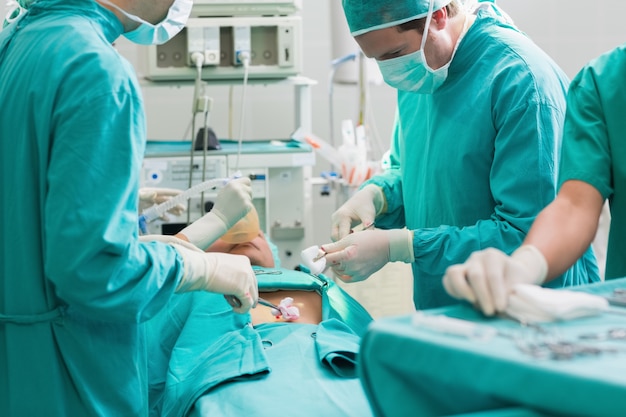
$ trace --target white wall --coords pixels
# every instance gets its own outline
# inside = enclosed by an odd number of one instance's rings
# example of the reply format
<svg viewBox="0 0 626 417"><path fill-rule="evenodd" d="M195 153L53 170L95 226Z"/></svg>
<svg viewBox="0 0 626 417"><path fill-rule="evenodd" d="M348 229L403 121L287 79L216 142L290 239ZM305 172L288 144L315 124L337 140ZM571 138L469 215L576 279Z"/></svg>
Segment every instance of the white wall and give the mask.
<svg viewBox="0 0 626 417"><path fill-rule="evenodd" d="M626 3L622 0L599 0L592 2L580 0L565 1L553 0L498 0L497 2L513 19L519 28L523 30L557 62L570 77L574 76L585 63L600 54L626 42L626 26L624 22L626 15Z"/></svg>

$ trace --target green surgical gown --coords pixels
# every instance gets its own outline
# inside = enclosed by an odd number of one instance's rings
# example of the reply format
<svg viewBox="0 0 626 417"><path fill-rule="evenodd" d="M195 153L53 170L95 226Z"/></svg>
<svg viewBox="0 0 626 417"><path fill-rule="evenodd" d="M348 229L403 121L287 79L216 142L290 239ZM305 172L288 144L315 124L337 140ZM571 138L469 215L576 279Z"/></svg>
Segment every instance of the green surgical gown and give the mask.
<svg viewBox="0 0 626 417"><path fill-rule="evenodd" d="M443 289L442 278L448 266L464 262L472 252L494 246L509 254L520 245L538 212L555 198L559 155L568 79L552 60L523 34L482 10L459 46L444 84L432 95L398 91L398 110L390 153L390 168L368 182L382 186L388 205L388 211L376 219L377 227L414 229L414 302L418 309L437 307L455 302ZM548 285L556 286L584 283L600 280L595 259L590 249L583 259L563 276Z"/></svg>
<svg viewBox="0 0 626 417"><path fill-rule="evenodd" d="M346 416L364 417L373 415L357 374L356 364L361 337L373 320L367 311L328 277L311 275L305 267L300 271L277 268L258 268L259 291L263 293L280 289L316 292L321 296L322 320L320 324L270 322L250 326L250 315L234 314L221 295L199 292L176 295L168 306L148 322L148 339L151 353L149 367L150 373L152 416L273 416L286 414L297 416Z"/></svg>
<svg viewBox="0 0 626 417"><path fill-rule="evenodd" d="M559 183L569 180L579 180L587 182L596 188L604 198L609 199L611 211L611 221L605 275L607 279L626 277L626 116L626 45L623 45L597 58L582 69L573 80L568 94L567 111L564 128L563 150L559 176Z"/></svg>
<svg viewBox="0 0 626 417"><path fill-rule="evenodd" d="M159 312L171 297L182 273L181 261L171 247L159 243L139 244L137 233L137 209L139 174L145 145L146 127L141 94L133 68L111 44L124 31L118 18L92 0L40 0L32 5L29 12L0 32L0 148L0 225L0 416L139 416L148 414L147 356L143 321Z"/></svg>

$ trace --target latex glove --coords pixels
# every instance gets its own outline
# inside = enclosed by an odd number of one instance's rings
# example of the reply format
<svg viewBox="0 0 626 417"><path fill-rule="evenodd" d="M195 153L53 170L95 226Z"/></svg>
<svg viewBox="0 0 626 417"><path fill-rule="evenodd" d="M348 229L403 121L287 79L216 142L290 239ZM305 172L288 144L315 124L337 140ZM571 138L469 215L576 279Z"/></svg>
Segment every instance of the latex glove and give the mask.
<svg viewBox="0 0 626 417"><path fill-rule="evenodd" d="M446 291L453 297L466 300L480 308L485 315L491 315L504 312L507 308L509 296L515 284L541 284L546 280L548 267L546 259L536 247L531 245L522 245L510 257L499 250L492 248L473 253L465 263L452 266L448 268L443 279L443 284Z"/></svg>
<svg viewBox="0 0 626 417"><path fill-rule="evenodd" d="M386 207L386 202L385 197L380 187L372 184L368 184L356 193L337 210L331 216L332 227L331 232L331 239L336 242L349 234L353 226L362 223L365 228L369 227L374 223L376 216L382 213Z"/></svg>
<svg viewBox="0 0 626 417"><path fill-rule="evenodd" d="M183 241L172 244L182 258L184 266L184 272L176 291L178 293L201 290L216 293L223 294L235 312L240 313L246 313L258 303L258 286L256 277L249 260L246 256L212 252L204 252Z"/></svg>
<svg viewBox="0 0 626 417"><path fill-rule="evenodd" d="M213 243L223 235L236 223L248 213L253 208L251 181L247 176L229 181L219 192L214 205L211 211L179 232L184 235L195 246L203 250L208 248Z"/></svg>
<svg viewBox="0 0 626 417"><path fill-rule="evenodd" d="M362 231L350 234L346 237L336 242L323 245L321 249L326 252L326 263L331 266L334 272L345 282L357 282L365 279L388 263L398 261L410 263L414 261L413 244L413 232L405 229L384 230L376 229Z"/></svg>
<svg viewBox="0 0 626 417"><path fill-rule="evenodd" d="M173 197L179 195L182 191L178 189L166 188L160 188L144 187L139 189L139 213L141 213L145 210L155 205L157 205L167 201ZM182 214L186 209L184 205L179 204L168 210L168 213L178 216Z"/></svg>

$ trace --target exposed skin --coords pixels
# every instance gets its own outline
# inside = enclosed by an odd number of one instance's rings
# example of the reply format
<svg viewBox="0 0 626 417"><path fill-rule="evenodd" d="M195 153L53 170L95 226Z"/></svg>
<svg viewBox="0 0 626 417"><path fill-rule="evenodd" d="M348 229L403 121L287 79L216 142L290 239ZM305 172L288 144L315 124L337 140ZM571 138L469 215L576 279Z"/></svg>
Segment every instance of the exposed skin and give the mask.
<svg viewBox="0 0 626 417"><path fill-rule="evenodd" d="M110 2L115 4L128 13L137 16L150 23L156 24L162 21L166 16L174 0L110 0ZM95 0L101 5L109 10L116 15L122 24L126 32L136 29L140 23L130 19L114 7L102 2Z"/></svg>
<svg viewBox="0 0 626 417"><path fill-rule="evenodd" d="M228 243L220 239L213 243L210 247L205 250L208 252L218 252L243 255L247 256L250 260L251 264L253 265L271 268L275 266L273 255L268 243L262 231L259 231L258 235L253 239L251 241L237 244ZM177 235L178 238L185 235Z"/></svg>
<svg viewBox="0 0 626 417"><path fill-rule="evenodd" d="M585 182L571 180L563 184L555 200L540 212L533 224L524 242L535 246L542 252L548 264L548 280L553 279L563 273L580 258L592 242L597 231L604 200L597 189Z"/></svg>
<svg viewBox="0 0 626 417"><path fill-rule="evenodd" d="M467 17L469 26L474 22L475 16L462 13L449 17L445 8L433 12L429 28L427 41L424 48L424 52L428 65L433 69L441 68L450 61L456 44L461 33ZM423 35L416 30L400 31L396 26L372 31L356 36L355 39L366 56L381 61L409 54L418 51L420 48Z"/></svg>

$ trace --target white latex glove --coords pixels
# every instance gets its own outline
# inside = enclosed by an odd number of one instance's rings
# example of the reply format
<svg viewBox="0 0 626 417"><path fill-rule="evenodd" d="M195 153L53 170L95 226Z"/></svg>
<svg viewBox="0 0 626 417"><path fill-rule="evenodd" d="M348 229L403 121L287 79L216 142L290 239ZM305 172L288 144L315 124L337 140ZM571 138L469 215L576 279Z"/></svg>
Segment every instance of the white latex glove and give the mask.
<svg viewBox="0 0 626 417"><path fill-rule="evenodd" d="M178 189L166 188L161 188L143 187L139 189L139 213L141 213L145 210L155 205L158 205L180 194L182 191ZM183 205L179 204L167 211L171 214L178 216L182 214L187 208Z"/></svg>
<svg viewBox="0 0 626 417"><path fill-rule="evenodd" d="M179 232L187 237L192 244L203 250L207 248L219 238L226 233L229 229L249 212L253 208L251 181L247 176L229 181L219 192L214 205L211 211Z"/></svg>
<svg viewBox="0 0 626 417"><path fill-rule="evenodd" d="M172 245L183 259L184 273L175 292L185 292L199 290L223 294L235 312L244 313L257 304L258 298L258 289L256 276L246 256L212 252L208 253L201 250L190 243L173 236L153 234L140 236L139 240L143 242L157 241Z"/></svg>
<svg viewBox="0 0 626 417"><path fill-rule="evenodd" d="M409 263L414 262L413 243L413 232L405 229L384 230L376 229L362 231L350 234L346 237L336 242L323 245L321 249L326 252L326 263L331 266L334 272L345 282L357 282L366 279L372 274L380 269L389 262L399 261Z"/></svg>
<svg viewBox="0 0 626 417"><path fill-rule="evenodd" d="M376 216L382 213L386 207L386 200L381 188L373 184L369 184L357 192L337 210L331 216L332 227L331 232L331 239L336 242L349 234L353 226L362 223L364 228L368 228L374 223Z"/></svg>
<svg viewBox="0 0 626 417"><path fill-rule="evenodd" d="M548 267L546 259L536 247L531 245L522 245L510 257L499 250L491 248L473 253L465 263L451 266L447 270L443 279L443 284L446 291L453 297L466 300L480 308L485 315L491 315L505 311L507 307L510 293L516 284L533 284L540 285L546 280Z"/></svg>
<svg viewBox="0 0 626 417"><path fill-rule="evenodd" d="M255 306L258 300L258 286L256 277L249 260L246 256L214 252L204 252L190 245L186 242L182 241L172 244L182 258L184 266L184 272L176 291L178 293L201 290L216 293L223 294L236 313L245 313Z"/></svg>

